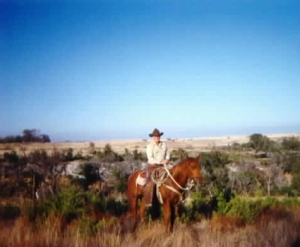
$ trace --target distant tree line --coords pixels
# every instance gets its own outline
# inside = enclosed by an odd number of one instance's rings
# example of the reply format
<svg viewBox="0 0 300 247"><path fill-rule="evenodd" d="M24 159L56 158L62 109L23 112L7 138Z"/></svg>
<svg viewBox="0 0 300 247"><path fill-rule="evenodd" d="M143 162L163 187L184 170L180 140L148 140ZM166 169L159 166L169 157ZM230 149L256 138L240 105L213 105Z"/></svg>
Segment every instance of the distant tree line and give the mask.
<svg viewBox="0 0 300 247"><path fill-rule="evenodd" d="M287 137L284 138L280 141L274 141L265 135L259 133L255 133L249 136L249 142L241 144L237 143L233 143L232 146L232 150L238 151L247 150L252 150L256 152L256 153L261 152L265 152L265 153L269 152L292 151L300 151L300 140L297 136Z"/></svg>
<svg viewBox="0 0 300 247"><path fill-rule="evenodd" d="M24 129L22 135L18 135L14 136L15 135L11 135L4 137L0 137L0 143L22 143L41 142L51 142L49 135L45 134L41 134L39 130L35 129Z"/></svg>

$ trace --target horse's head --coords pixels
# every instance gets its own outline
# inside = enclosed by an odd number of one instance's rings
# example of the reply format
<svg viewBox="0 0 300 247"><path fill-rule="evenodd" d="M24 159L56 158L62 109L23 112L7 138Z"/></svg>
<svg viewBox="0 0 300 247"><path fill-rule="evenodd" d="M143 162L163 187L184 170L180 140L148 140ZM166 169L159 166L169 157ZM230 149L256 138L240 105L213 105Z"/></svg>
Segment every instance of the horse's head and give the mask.
<svg viewBox="0 0 300 247"><path fill-rule="evenodd" d="M189 158L188 169L189 167L188 172L189 173L188 176L189 178L194 180L195 181L197 185L199 185L202 178L201 171L201 167L199 161L200 163L200 155L199 155L195 158Z"/></svg>

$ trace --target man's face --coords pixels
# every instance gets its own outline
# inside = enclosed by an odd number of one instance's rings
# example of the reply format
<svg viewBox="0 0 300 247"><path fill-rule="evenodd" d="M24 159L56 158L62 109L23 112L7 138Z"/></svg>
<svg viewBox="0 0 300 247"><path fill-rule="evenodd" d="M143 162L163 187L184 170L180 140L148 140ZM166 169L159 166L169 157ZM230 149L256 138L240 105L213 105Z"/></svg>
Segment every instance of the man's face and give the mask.
<svg viewBox="0 0 300 247"><path fill-rule="evenodd" d="M158 144L160 141L160 136L153 136L153 138L154 142Z"/></svg>

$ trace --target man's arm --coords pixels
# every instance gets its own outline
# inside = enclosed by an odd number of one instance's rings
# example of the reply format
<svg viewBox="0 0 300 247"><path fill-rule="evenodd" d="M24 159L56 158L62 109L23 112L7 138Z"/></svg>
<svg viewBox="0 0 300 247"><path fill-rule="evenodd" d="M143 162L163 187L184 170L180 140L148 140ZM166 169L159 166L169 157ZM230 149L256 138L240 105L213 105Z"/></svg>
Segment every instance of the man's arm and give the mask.
<svg viewBox="0 0 300 247"><path fill-rule="evenodd" d="M165 152L164 159L161 163L167 165L169 163L170 159L170 153L168 148L164 142L165 148L164 146L165 151L163 152Z"/></svg>
<svg viewBox="0 0 300 247"><path fill-rule="evenodd" d="M170 160L170 152L168 147L166 145L166 158L169 162Z"/></svg>
<svg viewBox="0 0 300 247"><path fill-rule="evenodd" d="M164 159L159 163L166 165L170 162L170 152L166 144L164 142Z"/></svg>

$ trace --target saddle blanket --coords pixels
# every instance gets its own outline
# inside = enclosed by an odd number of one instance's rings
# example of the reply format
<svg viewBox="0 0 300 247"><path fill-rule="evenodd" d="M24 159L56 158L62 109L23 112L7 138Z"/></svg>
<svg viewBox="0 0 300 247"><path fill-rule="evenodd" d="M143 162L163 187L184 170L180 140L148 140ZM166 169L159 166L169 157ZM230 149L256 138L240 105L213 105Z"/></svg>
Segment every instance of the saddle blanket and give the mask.
<svg viewBox="0 0 300 247"><path fill-rule="evenodd" d="M136 183L139 185L144 186L146 183L146 178L144 178L139 175L137 178Z"/></svg>

